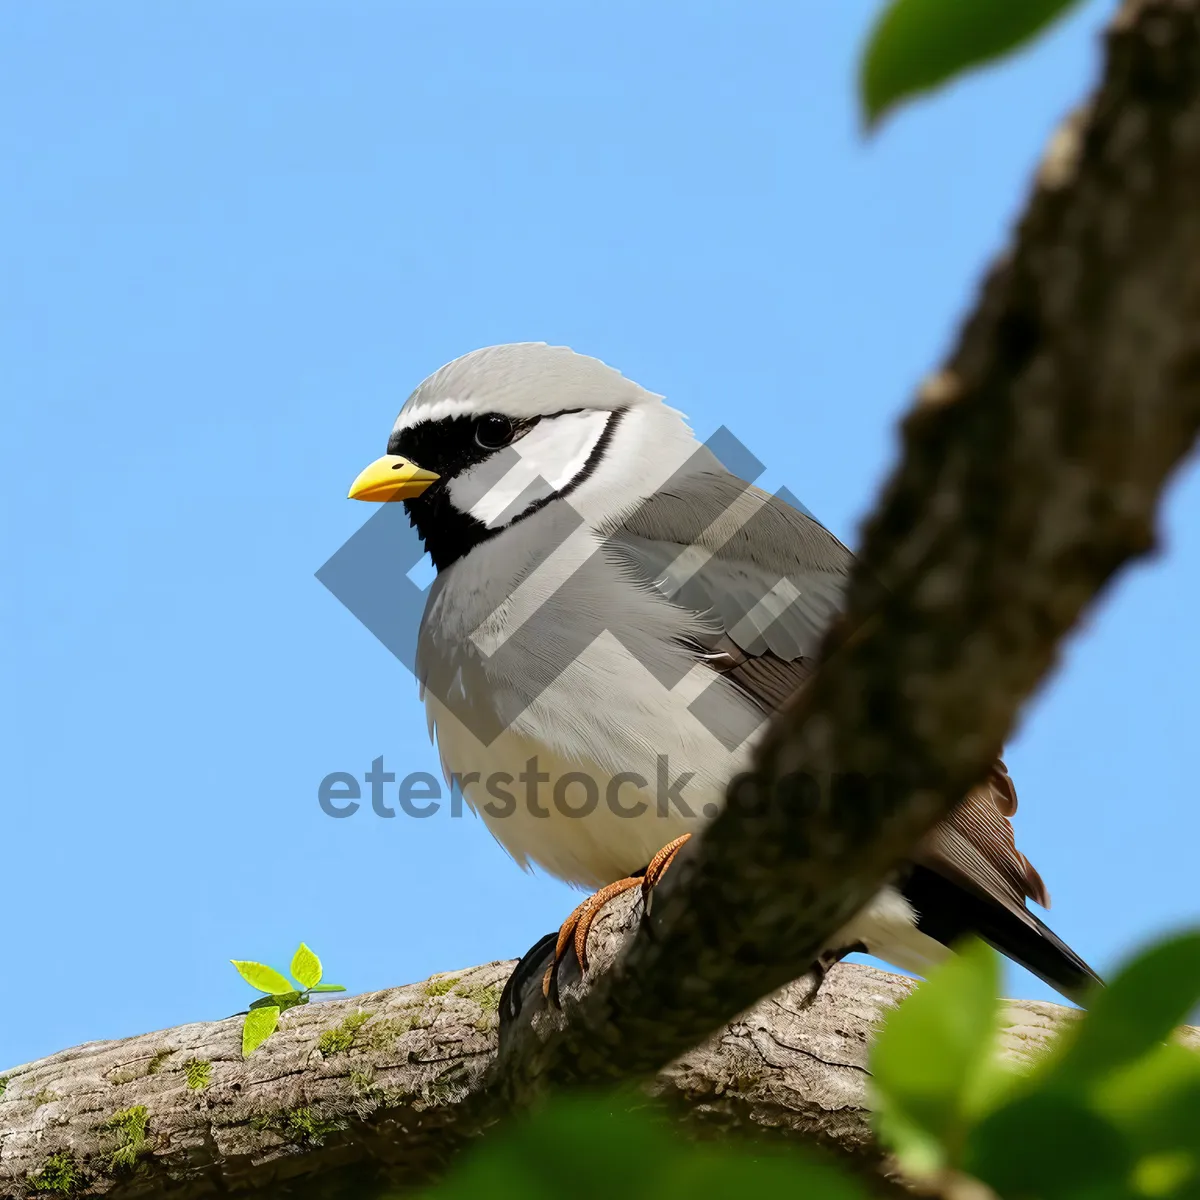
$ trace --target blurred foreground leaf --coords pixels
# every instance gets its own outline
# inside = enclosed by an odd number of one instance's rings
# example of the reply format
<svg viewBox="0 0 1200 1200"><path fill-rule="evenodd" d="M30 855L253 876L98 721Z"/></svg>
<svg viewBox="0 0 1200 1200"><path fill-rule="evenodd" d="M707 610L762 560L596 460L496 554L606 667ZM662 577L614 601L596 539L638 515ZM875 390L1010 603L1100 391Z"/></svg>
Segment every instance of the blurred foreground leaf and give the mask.
<svg viewBox="0 0 1200 1200"><path fill-rule="evenodd" d="M616 1097L558 1097L544 1110L492 1135L441 1184L426 1194L432 1200L474 1200L485 1195L491 1200L557 1200L568 1195L574 1200L691 1200L741 1200L745 1197L804 1196L818 1200L865 1200L866 1192L858 1183L835 1168L797 1152L791 1153L744 1143L695 1143L672 1131L651 1108L630 1109L638 1101L623 1095Z"/></svg>
<svg viewBox="0 0 1200 1200"><path fill-rule="evenodd" d="M1025 42L1077 4L1079 0L892 0L876 21L868 40L860 71L861 102L868 127L874 125L899 102L940 85L967 70L1001 57Z"/></svg>
<svg viewBox="0 0 1200 1200"><path fill-rule="evenodd" d="M998 1022L999 961L996 953L979 941L962 946L960 953L941 966L887 1017L870 1055L876 1127L907 1168L917 1174L928 1174L956 1161L972 1117L992 1092Z"/></svg>
<svg viewBox="0 0 1200 1200"><path fill-rule="evenodd" d="M1200 1001L1200 932L1188 932L1157 943L1129 962L1106 988L1096 990L1086 1019L1080 1024L1076 1036L1069 1040L1057 1066L1060 1084L1083 1086L1135 1061L1161 1045Z"/></svg>
<svg viewBox="0 0 1200 1200"><path fill-rule="evenodd" d="M1096 990L1088 1015L1061 1035L1058 1044L1030 1075L1024 1090L982 1120L969 1136L961 1166L1009 1200L1025 1197L1078 1197L1082 1200L1154 1199L1200 1200L1200 1053L1168 1040L1200 1000L1200 932L1172 937L1147 949L1126 965L1106 988Z"/></svg>

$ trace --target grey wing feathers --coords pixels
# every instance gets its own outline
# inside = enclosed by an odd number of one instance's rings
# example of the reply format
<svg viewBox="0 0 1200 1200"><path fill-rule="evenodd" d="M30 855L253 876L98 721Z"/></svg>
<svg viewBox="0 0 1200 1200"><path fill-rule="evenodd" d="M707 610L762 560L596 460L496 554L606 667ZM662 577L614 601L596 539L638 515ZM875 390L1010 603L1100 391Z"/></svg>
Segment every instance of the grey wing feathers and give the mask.
<svg viewBox="0 0 1200 1200"><path fill-rule="evenodd" d="M715 638L725 638L750 656L772 654L788 662L815 654L823 633L840 608L851 557L848 550L824 528L783 501L720 470L698 472L670 483L606 530L608 550L640 580L650 583L675 603L712 621Z"/></svg>
<svg viewBox="0 0 1200 1200"><path fill-rule="evenodd" d="M724 674L768 714L780 708L810 677L822 634L839 610L852 555L840 542L814 520L779 499L715 467L674 480L607 530L609 547L619 564L684 608L712 621L713 639L700 650L711 667ZM1016 794L1004 764L997 760L989 775L921 845L913 859L980 896L1033 921L1024 904L1027 897L1048 908L1049 897L1038 873L1016 848L1008 819L1016 810Z"/></svg>

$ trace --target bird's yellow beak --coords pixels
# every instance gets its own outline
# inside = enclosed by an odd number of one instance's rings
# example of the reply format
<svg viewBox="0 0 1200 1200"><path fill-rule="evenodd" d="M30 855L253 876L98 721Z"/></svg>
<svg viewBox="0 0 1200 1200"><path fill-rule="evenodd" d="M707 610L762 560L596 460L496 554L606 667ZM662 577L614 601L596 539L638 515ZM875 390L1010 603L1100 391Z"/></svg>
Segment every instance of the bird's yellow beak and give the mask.
<svg viewBox="0 0 1200 1200"><path fill-rule="evenodd" d="M360 473L350 487L348 498L364 501L388 501L414 498L420 495L440 477L436 474L425 470L399 455L384 455L373 462Z"/></svg>

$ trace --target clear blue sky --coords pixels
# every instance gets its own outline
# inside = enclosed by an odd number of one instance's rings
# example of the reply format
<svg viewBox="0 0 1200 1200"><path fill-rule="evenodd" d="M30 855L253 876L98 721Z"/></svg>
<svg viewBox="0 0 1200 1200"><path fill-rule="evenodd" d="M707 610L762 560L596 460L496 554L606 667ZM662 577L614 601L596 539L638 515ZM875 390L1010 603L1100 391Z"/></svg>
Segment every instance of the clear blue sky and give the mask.
<svg viewBox="0 0 1200 1200"><path fill-rule="evenodd" d="M990 257L1002 246L1047 133L1094 78L1105 3L1090 3L1033 53L908 110L868 144L859 137L851 81L873 0L836 3L314 3L303 0L0 5L6 65L0 84L0 357L4 403L4 662L0 1066L76 1043L231 1014L250 997L226 960L257 957L283 965L300 938L323 954L329 977L359 992L521 952L576 902L564 885L519 871L475 819L326 818L315 794L328 771L437 770L412 680L312 575L373 510L344 500L350 478L380 451L403 397L428 371L469 348L507 340L550 340L602 357L688 412L702 436L725 422L836 533L850 541L896 451L894 424L922 374L939 361ZM1173 489L1164 524L1164 557L1129 574L1072 644L1007 755L1022 797L1018 838L1055 893L1052 924L1102 970L1151 933L1197 918L1194 682L1200 671L1193 610L1200 581L1200 478L1188 470ZM1013 976L1018 994L1047 995L1033 979Z"/></svg>

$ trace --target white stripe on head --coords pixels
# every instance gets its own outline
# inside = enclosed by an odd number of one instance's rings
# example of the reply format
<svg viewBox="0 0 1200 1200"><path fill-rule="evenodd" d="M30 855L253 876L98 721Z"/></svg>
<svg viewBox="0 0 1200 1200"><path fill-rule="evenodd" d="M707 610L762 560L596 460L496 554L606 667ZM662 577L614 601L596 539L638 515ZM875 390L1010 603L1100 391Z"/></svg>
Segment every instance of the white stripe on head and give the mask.
<svg viewBox="0 0 1200 1200"><path fill-rule="evenodd" d="M395 421L392 432L394 434L419 424L451 419L464 416L479 416L485 411L474 397L468 395L461 397L443 397L433 402L402 410Z"/></svg>
<svg viewBox="0 0 1200 1200"><path fill-rule="evenodd" d="M450 481L448 489L450 499L456 509L473 516L491 530L506 525L536 502L547 499L568 487L585 468L614 414L604 409L570 412L542 419L512 445L458 475ZM438 401L439 405L446 403L462 403L458 401Z"/></svg>

